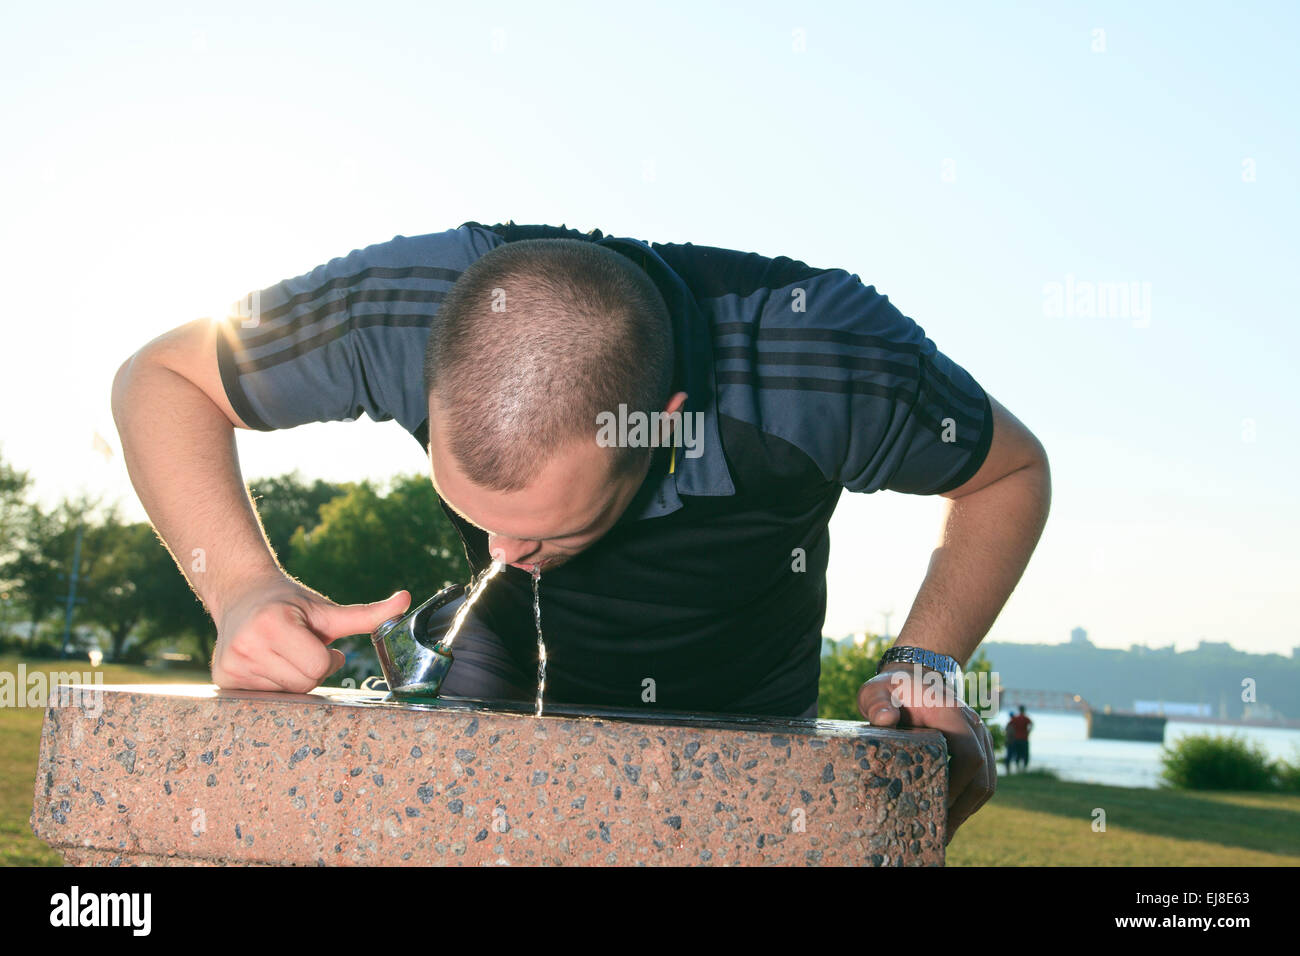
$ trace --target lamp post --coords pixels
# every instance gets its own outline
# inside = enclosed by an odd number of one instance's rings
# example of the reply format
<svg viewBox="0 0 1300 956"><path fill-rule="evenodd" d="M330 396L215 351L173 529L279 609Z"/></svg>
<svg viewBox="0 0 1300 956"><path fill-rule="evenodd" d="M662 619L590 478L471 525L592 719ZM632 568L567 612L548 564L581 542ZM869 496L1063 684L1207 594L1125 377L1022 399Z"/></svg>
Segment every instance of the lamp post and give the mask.
<svg viewBox="0 0 1300 956"><path fill-rule="evenodd" d="M73 560L69 576L69 590L65 610L65 626L60 657L65 660L68 655L74 607L76 600L76 589L78 580L84 525L84 521L78 524L75 540Z"/></svg>

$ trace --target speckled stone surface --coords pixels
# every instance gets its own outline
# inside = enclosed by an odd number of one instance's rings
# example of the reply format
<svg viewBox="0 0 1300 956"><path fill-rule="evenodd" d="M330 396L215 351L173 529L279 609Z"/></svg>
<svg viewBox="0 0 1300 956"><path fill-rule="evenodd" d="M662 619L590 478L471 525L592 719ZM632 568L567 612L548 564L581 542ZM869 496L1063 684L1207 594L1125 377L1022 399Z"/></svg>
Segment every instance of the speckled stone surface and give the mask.
<svg viewBox="0 0 1300 956"><path fill-rule="evenodd" d="M542 718L504 706L451 698L419 706L385 700L383 694L322 689L307 695L229 692L199 686L104 686L96 704L60 688L45 716L31 822L34 832L73 864L530 865L943 865L947 748L939 732L891 730L853 722L554 709Z"/></svg>

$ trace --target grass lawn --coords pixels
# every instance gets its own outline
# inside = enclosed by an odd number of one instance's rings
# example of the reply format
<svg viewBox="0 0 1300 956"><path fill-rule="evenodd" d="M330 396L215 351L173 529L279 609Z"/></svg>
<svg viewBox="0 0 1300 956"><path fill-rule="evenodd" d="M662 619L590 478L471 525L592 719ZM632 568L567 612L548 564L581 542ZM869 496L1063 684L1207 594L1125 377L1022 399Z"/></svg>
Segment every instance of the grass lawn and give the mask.
<svg viewBox="0 0 1300 956"><path fill-rule="evenodd" d="M1208 866L1300 865L1300 795L1167 791L1062 782L1043 775L1029 773L999 778L996 795L959 830L948 850L948 865ZM0 865L60 865L61 858L33 835L29 826L43 709L4 707L0 709ZM104 683L173 683L189 680L207 684L206 677L192 672L158 672L139 667L103 665ZM89 669L87 664L70 662L27 663L27 673ZM1106 832L1092 831L1095 808L1105 810ZM16 674L18 659L0 657L0 670Z"/></svg>
<svg viewBox="0 0 1300 956"><path fill-rule="evenodd" d="M997 791L975 816L962 825L948 848L947 863L951 866L1059 865L1076 866L1207 866L1300 865L1300 795L1233 792L1159 790L1061 782L1046 775L1029 773L999 777ZM1105 832L1094 832L1092 824L1097 807L1105 811Z"/></svg>

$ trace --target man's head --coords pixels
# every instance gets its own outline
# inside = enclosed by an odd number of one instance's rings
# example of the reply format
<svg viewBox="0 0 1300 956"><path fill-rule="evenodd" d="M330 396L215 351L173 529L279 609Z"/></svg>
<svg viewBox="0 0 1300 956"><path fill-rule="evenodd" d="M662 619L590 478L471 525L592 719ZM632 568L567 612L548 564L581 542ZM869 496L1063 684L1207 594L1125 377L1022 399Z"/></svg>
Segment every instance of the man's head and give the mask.
<svg viewBox="0 0 1300 956"><path fill-rule="evenodd" d="M674 359L671 320L662 296L645 272L613 250L582 240L548 239L504 243L467 267L442 303L424 357L433 481L443 499L469 521L488 532L492 557L521 566L555 566L593 543L617 521L644 480L652 449L603 447L596 442L597 416L626 405L629 411L655 412L680 408L684 394L671 395Z"/></svg>

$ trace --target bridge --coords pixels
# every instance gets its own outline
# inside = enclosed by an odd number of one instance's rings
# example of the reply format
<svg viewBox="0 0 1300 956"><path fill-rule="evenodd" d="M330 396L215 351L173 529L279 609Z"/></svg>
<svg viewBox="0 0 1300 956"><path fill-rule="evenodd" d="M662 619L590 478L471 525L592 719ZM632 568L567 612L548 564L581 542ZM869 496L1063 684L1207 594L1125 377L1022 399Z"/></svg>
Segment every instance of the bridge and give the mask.
<svg viewBox="0 0 1300 956"><path fill-rule="evenodd" d="M1089 708L1088 702L1079 695L1068 692L1049 690L999 687L999 705L1002 710L1015 709L1022 705L1029 711L1039 710L1052 711L1086 712Z"/></svg>

